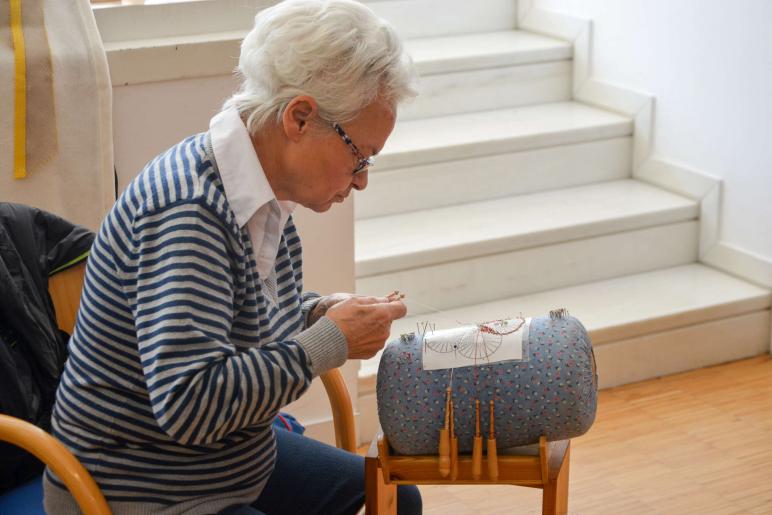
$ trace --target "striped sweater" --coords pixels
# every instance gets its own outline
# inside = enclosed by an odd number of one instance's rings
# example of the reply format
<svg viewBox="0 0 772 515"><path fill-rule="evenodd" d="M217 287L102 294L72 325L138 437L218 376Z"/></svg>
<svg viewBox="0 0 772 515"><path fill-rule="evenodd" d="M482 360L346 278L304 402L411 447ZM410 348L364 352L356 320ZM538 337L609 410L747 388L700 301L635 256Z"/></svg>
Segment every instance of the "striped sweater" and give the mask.
<svg viewBox="0 0 772 515"><path fill-rule="evenodd" d="M238 226L220 180L208 132L186 139L149 163L121 196L102 224L91 251L76 325L70 344L70 355L58 390L52 423L54 434L73 452L94 477L115 513L213 513L231 505L254 502L274 468L275 446L271 423L279 408L298 398L309 386L313 376L345 362L346 338L326 316L306 329L307 312L315 304L316 294L302 294L301 245L291 218L284 229L273 273L264 279L258 276L248 228ZM46 508L49 513L78 512L60 480L48 469L45 476Z"/></svg>

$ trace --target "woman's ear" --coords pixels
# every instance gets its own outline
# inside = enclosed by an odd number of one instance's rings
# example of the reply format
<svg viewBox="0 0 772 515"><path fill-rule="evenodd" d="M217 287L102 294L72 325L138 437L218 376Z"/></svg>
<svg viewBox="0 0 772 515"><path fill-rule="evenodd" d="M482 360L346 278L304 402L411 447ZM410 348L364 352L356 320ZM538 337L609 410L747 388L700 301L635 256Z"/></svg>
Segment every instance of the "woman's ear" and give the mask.
<svg viewBox="0 0 772 515"><path fill-rule="evenodd" d="M318 106L315 100L309 96L297 96L290 101L284 111L282 117L282 122L285 133L290 140L297 141L302 135L307 134L310 129L310 124L314 119L318 117Z"/></svg>

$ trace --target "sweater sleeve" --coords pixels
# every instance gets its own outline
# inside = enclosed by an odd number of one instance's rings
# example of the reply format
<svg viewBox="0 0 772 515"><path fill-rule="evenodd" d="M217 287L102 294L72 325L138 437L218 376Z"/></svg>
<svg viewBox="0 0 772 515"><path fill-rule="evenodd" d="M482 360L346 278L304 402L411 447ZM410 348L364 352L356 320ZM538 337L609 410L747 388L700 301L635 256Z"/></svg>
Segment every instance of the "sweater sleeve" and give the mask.
<svg viewBox="0 0 772 515"><path fill-rule="evenodd" d="M234 292L238 261L232 254L229 236L219 220L208 208L196 203L180 203L138 218L133 225L134 254L136 267L125 274L125 285L134 315L139 354L153 412L159 426L174 440L185 445L209 444L238 429L271 421L281 407L298 398L308 387L315 372L314 359L324 366L339 365L342 333L332 324L316 324L291 340L270 343L256 348L238 349L228 340L234 316Z"/></svg>
<svg viewBox="0 0 772 515"><path fill-rule="evenodd" d="M309 327L309 316L313 310L321 300L322 298L318 293L314 292L303 292L302 296L301 305L301 311L303 316L304 326L303 324L304 329Z"/></svg>

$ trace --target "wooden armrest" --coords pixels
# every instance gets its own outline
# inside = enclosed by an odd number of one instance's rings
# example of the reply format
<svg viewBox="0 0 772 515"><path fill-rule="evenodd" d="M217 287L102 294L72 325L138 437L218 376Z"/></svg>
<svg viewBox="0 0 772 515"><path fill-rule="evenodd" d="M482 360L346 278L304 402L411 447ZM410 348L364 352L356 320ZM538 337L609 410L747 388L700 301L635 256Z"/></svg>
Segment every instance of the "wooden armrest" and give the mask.
<svg viewBox="0 0 772 515"><path fill-rule="evenodd" d="M356 452L356 436L353 412L350 396L341 372L339 369L332 369L320 375L331 404L336 440L336 446L347 451L354 453Z"/></svg>
<svg viewBox="0 0 772 515"><path fill-rule="evenodd" d="M56 439L41 429L25 421L5 415L0 415L0 440L5 441L22 448L33 454L51 468L56 475L63 481L85 515L107 515L111 513L107 503L99 488L89 473L71 453Z"/></svg>

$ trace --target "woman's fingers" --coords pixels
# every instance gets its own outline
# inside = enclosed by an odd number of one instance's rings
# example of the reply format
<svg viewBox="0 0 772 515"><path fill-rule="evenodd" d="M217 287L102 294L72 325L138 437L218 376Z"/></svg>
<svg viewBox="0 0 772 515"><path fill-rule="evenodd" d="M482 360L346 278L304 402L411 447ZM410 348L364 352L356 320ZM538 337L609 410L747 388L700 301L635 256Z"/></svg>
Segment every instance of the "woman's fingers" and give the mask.
<svg viewBox="0 0 772 515"><path fill-rule="evenodd" d="M389 302L388 297L364 296L358 296L354 297L350 297L343 302L349 302L353 304L362 305L369 305L385 303Z"/></svg>
<svg viewBox="0 0 772 515"><path fill-rule="evenodd" d="M404 302L400 300L393 300L384 302L372 304L370 307L375 309L382 310L387 313L390 320L395 320L404 317L407 312L407 308Z"/></svg>
<svg viewBox="0 0 772 515"><path fill-rule="evenodd" d="M327 312L327 316L336 324L346 337L349 345L349 358L368 358L373 356L384 344L389 335L393 320L403 317L407 311L405 304L397 297L392 296L380 297L351 297L332 306Z"/></svg>
<svg viewBox="0 0 772 515"><path fill-rule="evenodd" d="M396 290L387 295L387 298L391 301L401 300L405 298L405 294L400 292Z"/></svg>

